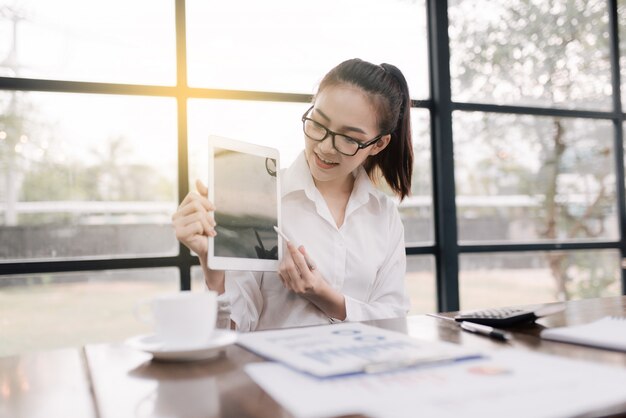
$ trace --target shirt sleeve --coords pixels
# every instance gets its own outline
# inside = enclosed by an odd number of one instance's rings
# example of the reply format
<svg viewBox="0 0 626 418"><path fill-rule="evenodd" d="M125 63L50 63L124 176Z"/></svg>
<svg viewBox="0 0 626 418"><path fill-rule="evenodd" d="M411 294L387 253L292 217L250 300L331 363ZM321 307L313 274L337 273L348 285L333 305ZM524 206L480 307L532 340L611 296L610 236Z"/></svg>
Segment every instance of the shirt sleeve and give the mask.
<svg viewBox="0 0 626 418"><path fill-rule="evenodd" d="M235 271L225 271L225 293L230 301L231 319L236 325L237 331L254 331L258 325L259 319L264 307L263 299L260 288L263 277L263 272Z"/></svg>
<svg viewBox="0 0 626 418"><path fill-rule="evenodd" d="M411 305L405 288L406 258L404 235L404 228L397 210L394 205L389 227L389 251L382 265L378 271L370 293L368 301L361 301L349 296L345 295L346 313L346 321L362 321L405 316L408 312Z"/></svg>

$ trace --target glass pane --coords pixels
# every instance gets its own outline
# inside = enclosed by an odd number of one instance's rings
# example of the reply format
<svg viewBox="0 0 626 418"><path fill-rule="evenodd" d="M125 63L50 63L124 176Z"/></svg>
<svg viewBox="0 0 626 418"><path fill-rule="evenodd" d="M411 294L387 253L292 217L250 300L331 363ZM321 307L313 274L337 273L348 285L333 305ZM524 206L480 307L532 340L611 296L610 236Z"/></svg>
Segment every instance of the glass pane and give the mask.
<svg viewBox="0 0 626 418"><path fill-rule="evenodd" d="M617 250L587 250L583 251L470 254L461 255L459 280L461 309L466 310L502 306L511 306L529 304L535 304L595 297L616 296L621 294L620 275L620 256Z"/></svg>
<svg viewBox="0 0 626 418"><path fill-rule="evenodd" d="M521 116L496 114L453 112L453 127L455 142L455 167L459 236L460 241L497 241L518 242L544 240L553 241L589 240L594 239L611 240L619 238L616 203L613 130L611 121L566 118Z"/></svg>
<svg viewBox="0 0 626 418"><path fill-rule="evenodd" d="M618 30L619 46L620 62L619 60L621 77L621 94L622 108L626 108L626 0L618 0L617 4L618 10Z"/></svg>
<svg viewBox="0 0 626 418"><path fill-rule="evenodd" d="M343 60L357 57L376 63L389 62L399 67L407 77L412 97L423 98L428 97L428 70L426 25L424 0L411 1L395 0L390 1L368 0L324 0L313 3L285 0L257 1L243 0L227 1L188 0L187 5L187 26L188 78L190 85L213 88L311 93L326 72Z"/></svg>
<svg viewBox="0 0 626 418"><path fill-rule="evenodd" d="M433 256L407 256L407 272L405 278L405 282L411 303L410 314L420 314L430 312L436 312L437 308L435 266Z"/></svg>
<svg viewBox="0 0 626 418"><path fill-rule="evenodd" d="M0 92L0 226L0 260L36 259L64 259L99 256L110 257L127 257L137 255L175 254L178 248L170 222L177 202L176 99L95 95L39 93Z"/></svg>
<svg viewBox="0 0 626 418"><path fill-rule="evenodd" d="M23 276L0 276L0 343L0 356L15 354L27 351L73 346L80 346L88 343L120 341L131 336L151 332L151 326L138 320L133 313L134 305L141 300L160 293L175 292L179 290L179 277L177 268L116 270L92 272L46 274Z"/></svg>
<svg viewBox="0 0 626 418"><path fill-rule="evenodd" d="M174 1L135 0L131 1L115 0L104 2L87 2L79 0L32 1L20 0L0 0L0 76L141 84L174 85L176 81L176 63Z"/></svg>
<svg viewBox="0 0 626 418"><path fill-rule="evenodd" d="M581 108L601 110L611 110L611 81L609 53L607 4L606 0L586 1L567 0L543 1L513 0L450 0L449 5L449 23L452 89L453 100L518 105L550 106L555 105L566 108Z"/></svg>
<svg viewBox="0 0 626 418"><path fill-rule="evenodd" d="M434 238L432 207L432 174L430 136L430 115L427 109L411 109L414 158L411 194L400 203L399 208L405 229L405 242L409 245L427 245L432 243Z"/></svg>
<svg viewBox="0 0 626 418"><path fill-rule="evenodd" d="M212 134L275 148L279 150L281 168L288 167L304 148L304 135L302 131L301 115L309 108L309 103L290 103L247 101L191 99L188 102L188 128L190 179L190 188L195 189L195 179L203 179L205 183L208 176L208 136Z"/></svg>

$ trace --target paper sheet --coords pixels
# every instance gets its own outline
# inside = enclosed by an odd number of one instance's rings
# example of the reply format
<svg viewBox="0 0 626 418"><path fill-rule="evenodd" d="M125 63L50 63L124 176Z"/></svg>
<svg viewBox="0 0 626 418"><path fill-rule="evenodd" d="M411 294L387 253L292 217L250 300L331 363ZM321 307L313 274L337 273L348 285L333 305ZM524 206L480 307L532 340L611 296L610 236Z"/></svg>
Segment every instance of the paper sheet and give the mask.
<svg viewBox="0 0 626 418"><path fill-rule="evenodd" d="M351 376L321 379L297 372L277 363L254 363L246 366L246 372L273 398L297 418L316 418L358 413L371 417L475 417L540 418L573 416L626 401L626 369L601 365L511 349L490 353L489 357L429 369L410 369L382 374Z"/></svg>
<svg viewBox="0 0 626 418"><path fill-rule="evenodd" d="M598 347L622 351L626 351L626 318L610 317L605 317L601 319L590 323L580 325L546 329L541 332L541 337L546 339Z"/></svg>
<svg viewBox="0 0 626 418"><path fill-rule="evenodd" d="M364 372L387 370L412 365L421 365L461 360L480 356L479 352L467 349L457 345L443 342L421 341L410 337L405 334L359 323L343 323L339 324L256 332L240 335L238 344L264 357L279 361L293 368L321 377L333 376Z"/></svg>

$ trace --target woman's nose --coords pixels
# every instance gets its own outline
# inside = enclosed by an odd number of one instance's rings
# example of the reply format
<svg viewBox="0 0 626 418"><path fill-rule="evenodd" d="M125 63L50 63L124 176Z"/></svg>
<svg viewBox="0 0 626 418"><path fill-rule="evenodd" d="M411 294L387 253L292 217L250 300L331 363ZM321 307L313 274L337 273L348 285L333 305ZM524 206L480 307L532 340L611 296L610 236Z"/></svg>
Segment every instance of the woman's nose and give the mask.
<svg viewBox="0 0 626 418"><path fill-rule="evenodd" d="M334 151L333 140L333 138L331 134L330 134L320 142L319 146L320 150L324 153L330 153Z"/></svg>

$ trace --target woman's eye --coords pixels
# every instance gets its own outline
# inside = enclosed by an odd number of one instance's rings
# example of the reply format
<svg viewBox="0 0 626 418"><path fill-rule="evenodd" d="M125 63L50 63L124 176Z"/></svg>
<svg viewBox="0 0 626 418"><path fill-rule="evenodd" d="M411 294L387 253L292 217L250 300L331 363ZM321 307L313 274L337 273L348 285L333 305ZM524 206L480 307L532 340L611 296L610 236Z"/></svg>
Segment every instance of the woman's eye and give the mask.
<svg viewBox="0 0 626 418"><path fill-rule="evenodd" d="M345 136L341 136L341 137L345 142L352 143L357 143L357 144L361 142L353 138Z"/></svg>
<svg viewBox="0 0 626 418"><path fill-rule="evenodd" d="M314 121L310 121L312 122L312 127L318 130L324 130L325 128L319 123Z"/></svg>

